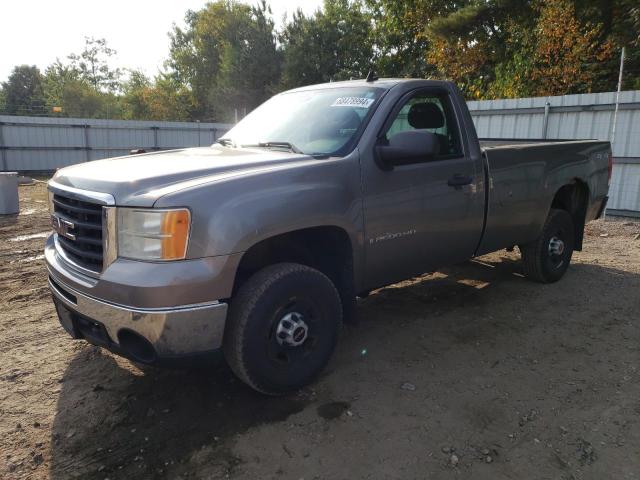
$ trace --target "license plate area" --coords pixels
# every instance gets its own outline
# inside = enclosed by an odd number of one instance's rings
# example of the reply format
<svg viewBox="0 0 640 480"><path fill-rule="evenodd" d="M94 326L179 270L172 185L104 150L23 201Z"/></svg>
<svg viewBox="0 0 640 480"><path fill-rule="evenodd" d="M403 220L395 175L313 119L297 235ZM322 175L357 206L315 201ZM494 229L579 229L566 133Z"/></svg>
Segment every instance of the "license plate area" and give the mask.
<svg viewBox="0 0 640 480"><path fill-rule="evenodd" d="M108 348L112 347L114 343L110 337L105 327L102 323L81 315L67 308L64 304L54 297L54 302L60 322L63 327L73 338L86 340L90 343Z"/></svg>

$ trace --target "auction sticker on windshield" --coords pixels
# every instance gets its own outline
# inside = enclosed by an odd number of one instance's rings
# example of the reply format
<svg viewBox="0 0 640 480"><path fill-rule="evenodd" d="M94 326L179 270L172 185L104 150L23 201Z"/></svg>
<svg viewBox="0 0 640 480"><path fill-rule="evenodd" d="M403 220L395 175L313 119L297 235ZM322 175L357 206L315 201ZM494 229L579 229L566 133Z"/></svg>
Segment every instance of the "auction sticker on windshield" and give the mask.
<svg viewBox="0 0 640 480"><path fill-rule="evenodd" d="M364 108L368 108L374 103L375 99L359 97L339 97L330 105L333 107L349 107Z"/></svg>

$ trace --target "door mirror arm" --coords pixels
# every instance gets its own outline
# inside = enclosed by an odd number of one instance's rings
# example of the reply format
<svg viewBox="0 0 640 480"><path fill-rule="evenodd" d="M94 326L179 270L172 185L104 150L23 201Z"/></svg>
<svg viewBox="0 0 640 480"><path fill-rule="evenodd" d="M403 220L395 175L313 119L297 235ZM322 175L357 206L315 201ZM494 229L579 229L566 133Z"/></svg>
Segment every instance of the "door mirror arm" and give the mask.
<svg viewBox="0 0 640 480"><path fill-rule="evenodd" d="M374 158L375 162L380 169L384 171L391 171L394 167L394 163L390 161L389 154L389 141L386 136L382 136L377 138L374 148Z"/></svg>

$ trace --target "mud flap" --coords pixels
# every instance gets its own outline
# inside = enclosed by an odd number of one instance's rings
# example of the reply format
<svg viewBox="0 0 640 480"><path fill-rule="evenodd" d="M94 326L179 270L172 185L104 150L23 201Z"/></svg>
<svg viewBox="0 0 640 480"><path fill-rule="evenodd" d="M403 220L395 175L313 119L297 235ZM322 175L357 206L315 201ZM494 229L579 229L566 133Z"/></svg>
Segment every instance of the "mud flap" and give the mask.
<svg viewBox="0 0 640 480"><path fill-rule="evenodd" d="M601 218L603 214L608 202L608 196L605 196L602 202L597 215L596 218L597 219Z"/></svg>

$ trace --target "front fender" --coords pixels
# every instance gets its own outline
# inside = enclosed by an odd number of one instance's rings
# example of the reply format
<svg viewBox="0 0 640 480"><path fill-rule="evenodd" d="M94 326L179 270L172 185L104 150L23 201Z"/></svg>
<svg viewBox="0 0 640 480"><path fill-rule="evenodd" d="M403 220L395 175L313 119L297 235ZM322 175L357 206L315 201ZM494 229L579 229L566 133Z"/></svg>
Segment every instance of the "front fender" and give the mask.
<svg viewBox="0 0 640 480"><path fill-rule="evenodd" d="M312 160L292 166L256 171L186 188L163 196L155 203L155 207L187 206L192 211L192 225L187 257L196 258L231 254L246 251L254 244L276 235L304 228L320 226L337 226L346 231L354 248L354 264L359 265L363 234L363 225L358 155L356 151L347 157L334 159Z"/></svg>

